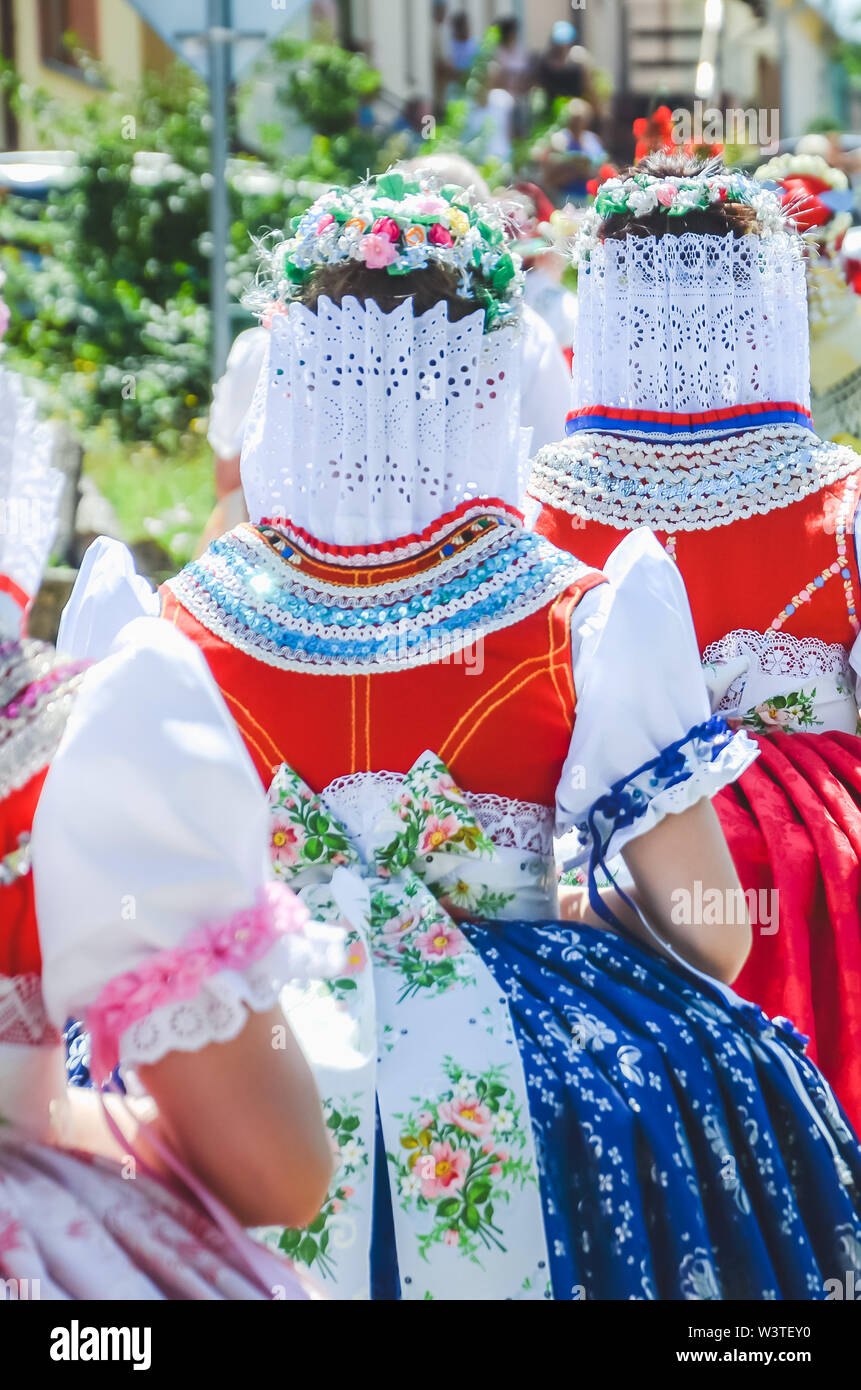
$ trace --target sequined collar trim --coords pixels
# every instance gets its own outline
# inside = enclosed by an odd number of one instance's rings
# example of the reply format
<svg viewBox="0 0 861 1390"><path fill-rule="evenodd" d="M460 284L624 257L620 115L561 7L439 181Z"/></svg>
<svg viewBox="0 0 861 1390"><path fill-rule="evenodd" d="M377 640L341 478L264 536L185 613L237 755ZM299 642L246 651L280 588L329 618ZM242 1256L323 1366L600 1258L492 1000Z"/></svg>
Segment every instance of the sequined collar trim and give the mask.
<svg viewBox="0 0 861 1390"><path fill-rule="evenodd" d="M380 567L422 555L468 521L499 518L513 525L523 525L523 514L516 508L500 499L483 498L476 500L467 500L429 525L420 533L376 544L361 546L342 546L319 541L303 528L294 524L288 519L264 518L257 527L265 534L275 532L292 551L293 547L306 556L330 564L349 568Z"/></svg>
<svg viewBox="0 0 861 1390"><path fill-rule="evenodd" d="M678 444L649 442L602 432L582 432L563 442L545 447L536 458L529 493L544 505L622 530L646 525L663 532L707 530L785 507L861 469L861 458L845 446L824 442L802 426L776 425L756 428L730 438Z"/></svg>
<svg viewBox="0 0 861 1390"><path fill-rule="evenodd" d="M588 572L581 563L533 534L494 517L487 526L466 522L466 538L458 545L452 532L425 554L405 564L376 567L356 575L302 555L283 558L255 528L244 525L213 543L202 557L188 566L166 586L204 627L236 648L280 669L343 675L405 669L449 660L489 633L511 625L539 609Z"/></svg>
<svg viewBox="0 0 861 1390"><path fill-rule="evenodd" d="M47 765L58 745L87 664L82 662L60 662L52 646L32 640L4 644L0 649L0 800L18 790Z"/></svg>

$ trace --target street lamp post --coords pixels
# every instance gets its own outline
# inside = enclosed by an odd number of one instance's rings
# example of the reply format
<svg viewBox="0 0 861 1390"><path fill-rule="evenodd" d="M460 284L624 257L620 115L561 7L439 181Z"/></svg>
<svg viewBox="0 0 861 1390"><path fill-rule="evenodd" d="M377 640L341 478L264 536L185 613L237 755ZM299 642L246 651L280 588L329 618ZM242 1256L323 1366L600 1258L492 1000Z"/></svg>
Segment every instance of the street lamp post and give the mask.
<svg viewBox="0 0 861 1390"><path fill-rule="evenodd" d="M229 227L229 213L226 171L227 147L227 97L229 88L230 52L232 38L231 15L231 0L208 0L208 52L210 103L211 224L212 244L210 265L212 326L212 357L213 379L217 381L223 373L229 348L229 319L227 289L227 242Z"/></svg>

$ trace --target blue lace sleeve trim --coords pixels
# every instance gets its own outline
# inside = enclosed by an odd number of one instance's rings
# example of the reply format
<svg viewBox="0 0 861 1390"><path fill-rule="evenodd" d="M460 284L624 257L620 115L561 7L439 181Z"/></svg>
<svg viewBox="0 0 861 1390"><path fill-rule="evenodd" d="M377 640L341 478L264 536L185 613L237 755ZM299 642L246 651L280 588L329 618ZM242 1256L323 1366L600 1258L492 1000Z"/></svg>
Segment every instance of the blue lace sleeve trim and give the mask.
<svg viewBox="0 0 861 1390"><path fill-rule="evenodd" d="M715 762L736 736L721 716L714 716L704 723L693 727L681 739L665 748L655 757L612 785L607 793L593 803L586 820L576 826L582 842L591 844L588 878L590 904L598 916L616 929L622 925L600 897L596 877L599 868L613 884L615 879L606 861L606 852L616 832L633 825L644 816L655 799L667 790L690 780L700 769ZM615 889L636 913L637 907L617 884Z"/></svg>

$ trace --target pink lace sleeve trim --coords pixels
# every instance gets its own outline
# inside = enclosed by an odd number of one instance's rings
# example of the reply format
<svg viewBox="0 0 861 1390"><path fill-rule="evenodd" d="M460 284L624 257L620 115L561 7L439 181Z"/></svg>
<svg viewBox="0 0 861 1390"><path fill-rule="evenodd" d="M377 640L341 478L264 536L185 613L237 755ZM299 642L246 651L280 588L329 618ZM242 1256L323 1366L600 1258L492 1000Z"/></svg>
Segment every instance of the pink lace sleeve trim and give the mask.
<svg viewBox="0 0 861 1390"><path fill-rule="evenodd" d="M302 933L310 917L307 909L283 883L266 882L255 904L232 915L228 920L204 925L191 931L178 947L159 951L137 969L114 977L103 989L83 1020L91 1036L93 1078L106 1079L118 1062L120 1037L129 1029L159 1008L195 998L207 980L223 971L241 971L263 958L284 935Z"/></svg>

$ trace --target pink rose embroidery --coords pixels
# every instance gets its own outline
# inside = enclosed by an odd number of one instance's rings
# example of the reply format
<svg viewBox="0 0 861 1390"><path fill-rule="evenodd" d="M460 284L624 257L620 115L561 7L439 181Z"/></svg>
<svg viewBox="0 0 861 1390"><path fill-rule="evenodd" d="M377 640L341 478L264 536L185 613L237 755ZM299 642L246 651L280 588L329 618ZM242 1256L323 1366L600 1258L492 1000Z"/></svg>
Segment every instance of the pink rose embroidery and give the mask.
<svg viewBox="0 0 861 1390"><path fill-rule="evenodd" d="M455 927L441 925L419 934L416 938L416 943L422 955L426 959L440 960L461 954L466 947L466 941L462 933Z"/></svg>
<svg viewBox="0 0 861 1390"><path fill-rule="evenodd" d="M288 866L296 865L299 858L299 838L295 829L288 821L276 821L271 834L271 855L275 865Z"/></svg>
<svg viewBox="0 0 861 1390"><path fill-rule="evenodd" d="M441 1103L438 1108L439 1117L445 1122L451 1123L473 1135L480 1136L486 1135L491 1131L493 1122L490 1110L476 1099L463 1100L454 1100Z"/></svg>
<svg viewBox="0 0 861 1390"><path fill-rule="evenodd" d="M365 947L360 939L347 946L346 961L344 973L349 976L358 975L363 971L367 963L367 955Z"/></svg>
<svg viewBox="0 0 861 1390"><path fill-rule="evenodd" d="M421 1192L425 1198L432 1199L458 1190L463 1187L469 1166L469 1154L463 1150L455 1150L449 1142L435 1142L431 1146L432 1171L422 1178ZM431 1164L427 1164L427 1169L431 1170Z"/></svg>
<svg viewBox="0 0 861 1390"><path fill-rule="evenodd" d="M389 940L401 938L413 931L420 921L419 915L415 912L407 911L392 919L383 927L383 936Z"/></svg>
<svg viewBox="0 0 861 1390"><path fill-rule="evenodd" d="M426 828L420 840L419 852L423 854L431 853L438 849L455 835L459 828L458 819L453 815L449 815L442 819L435 815L431 815L428 820Z"/></svg>

